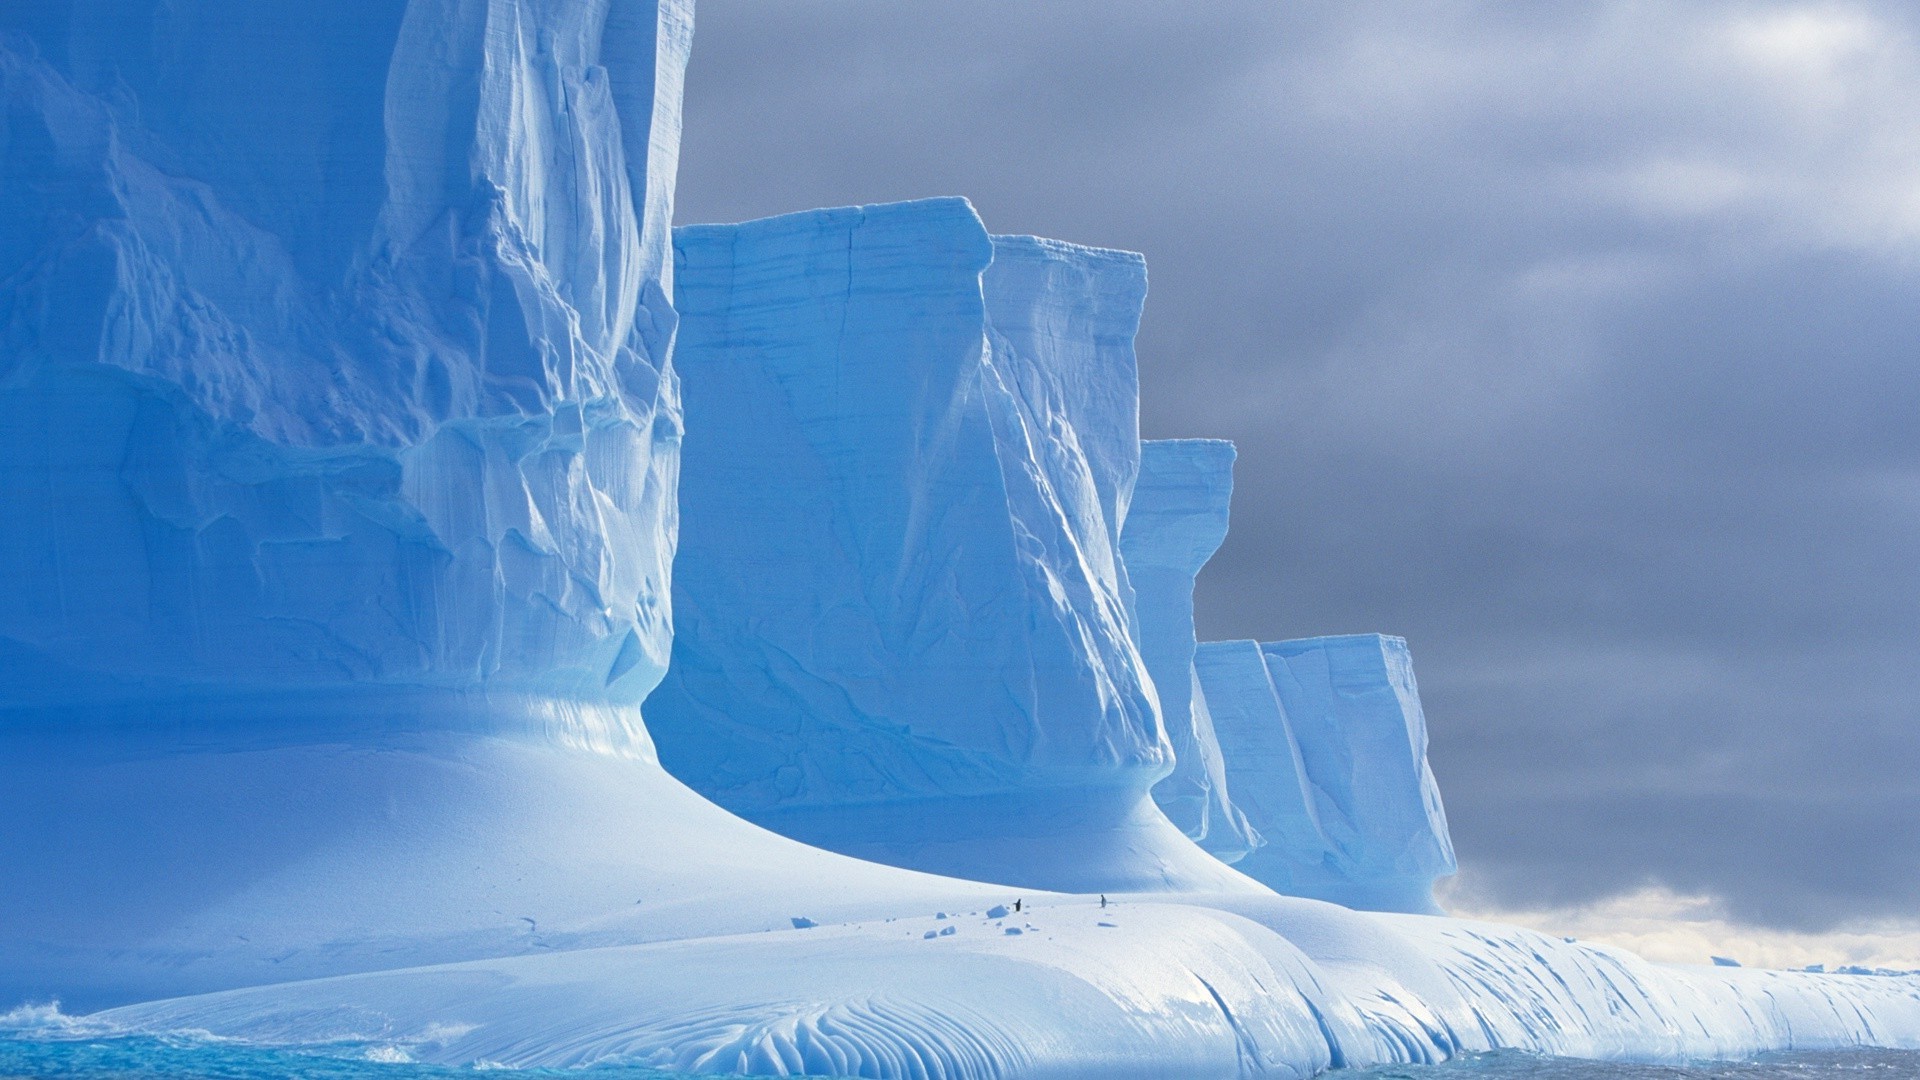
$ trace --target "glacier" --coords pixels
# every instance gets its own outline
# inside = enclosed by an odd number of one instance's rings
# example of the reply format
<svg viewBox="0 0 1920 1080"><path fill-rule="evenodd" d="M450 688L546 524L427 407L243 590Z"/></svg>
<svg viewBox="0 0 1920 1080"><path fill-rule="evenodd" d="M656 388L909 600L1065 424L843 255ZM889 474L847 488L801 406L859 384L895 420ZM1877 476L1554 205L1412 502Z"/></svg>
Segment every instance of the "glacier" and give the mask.
<svg viewBox="0 0 1920 1080"><path fill-rule="evenodd" d="M936 199L670 231L682 85L694 24L685 0L338 0L20 0L0 7L0 714L0 1006L58 998L99 1031L196 1032L284 1045L378 1039L425 1061L516 1066L641 1062L705 1073L890 1077L1282 1077L1495 1048L1665 1061L1846 1045L1920 1046L1920 979L1653 965L1616 949L1429 914L1430 883L1453 865L1405 643L1379 636L1196 644L1192 582L1225 534L1233 450L1214 440L1139 441L1134 341L1147 283L1141 256L989 231L964 199Z"/></svg>

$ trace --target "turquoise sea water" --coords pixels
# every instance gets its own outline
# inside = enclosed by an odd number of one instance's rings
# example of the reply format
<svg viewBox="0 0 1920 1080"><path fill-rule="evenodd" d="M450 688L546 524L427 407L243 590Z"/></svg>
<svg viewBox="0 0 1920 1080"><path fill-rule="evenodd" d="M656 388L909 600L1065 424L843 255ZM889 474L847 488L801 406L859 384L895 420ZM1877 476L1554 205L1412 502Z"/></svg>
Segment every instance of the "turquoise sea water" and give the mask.
<svg viewBox="0 0 1920 1080"><path fill-rule="evenodd" d="M410 1062L391 1047L346 1044L299 1052L265 1049L201 1039L128 1036L0 1035L0 1080L19 1078L83 1078L89 1080L444 1080L504 1077L510 1080L673 1080L684 1074L642 1068L601 1066L574 1070L496 1070L437 1066ZM1707 1063L1683 1067L1571 1061L1516 1054L1481 1055L1439 1066L1386 1068L1330 1074L1329 1080L1610 1080L1906 1080L1920 1077L1920 1052L1856 1051L1775 1055L1751 1062Z"/></svg>

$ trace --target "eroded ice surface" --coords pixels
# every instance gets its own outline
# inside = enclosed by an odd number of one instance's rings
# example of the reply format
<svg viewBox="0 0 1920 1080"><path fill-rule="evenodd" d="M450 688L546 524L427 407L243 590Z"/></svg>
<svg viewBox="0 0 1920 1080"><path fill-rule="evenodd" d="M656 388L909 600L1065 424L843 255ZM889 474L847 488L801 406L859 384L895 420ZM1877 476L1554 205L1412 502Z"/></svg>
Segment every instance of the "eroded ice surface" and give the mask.
<svg viewBox="0 0 1920 1080"><path fill-rule="evenodd" d="M1235 452L1231 443L1219 440L1151 440L1141 445L1140 470L1121 536L1121 551L1135 594L1135 618L1143 657L1157 689L1163 721L1176 757L1173 771L1152 789L1155 800L1173 823L1210 853L1232 864L1259 844L1244 815L1232 804L1225 766L1193 665L1196 645L1193 604L1194 579L1227 535Z"/></svg>
<svg viewBox="0 0 1920 1080"><path fill-rule="evenodd" d="M1381 635L1352 635L1261 644L1246 641L1200 645L1195 664L1226 762L1230 788L1264 843L1236 866L1279 891L1372 910L1434 913L1432 883L1455 870L1454 857L1439 792L1426 759L1427 733L1405 640Z"/></svg>
<svg viewBox="0 0 1920 1080"><path fill-rule="evenodd" d="M0 499L33 512L0 514L0 559L15 572L0 596L0 684L6 706L31 710L325 688L346 692L478 687L542 698L638 703L665 666L678 410L667 354L672 330L666 235L691 8L682 4L471 5L442 0L266 5L229 0L120 0L83 6L32 0L0 10L0 89L8 108L0 149L7 189L0 210Z"/></svg>
<svg viewBox="0 0 1920 1080"><path fill-rule="evenodd" d="M1145 793L1172 763L1153 688L1136 641L1118 531L1139 464L1133 339L1146 286L1140 257L1025 237L991 237L962 199L799 213L740 225L687 227L676 232L682 329L678 350L690 424L681 507L683 546L675 571L676 643L671 671L646 708L667 768L728 809L809 843L898 865L1036 887L1095 890L1246 885L1170 828Z"/></svg>

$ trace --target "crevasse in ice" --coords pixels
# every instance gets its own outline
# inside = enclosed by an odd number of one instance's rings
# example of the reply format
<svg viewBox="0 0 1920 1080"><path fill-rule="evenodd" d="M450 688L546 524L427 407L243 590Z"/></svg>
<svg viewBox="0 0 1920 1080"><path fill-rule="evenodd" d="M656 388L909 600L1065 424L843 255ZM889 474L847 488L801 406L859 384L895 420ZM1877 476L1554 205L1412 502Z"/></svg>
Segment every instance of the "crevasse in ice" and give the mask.
<svg viewBox="0 0 1920 1080"><path fill-rule="evenodd" d="M1051 888L1246 887L1168 826L1145 792L1172 764L1153 685L1136 640L1119 530L1140 467L1133 340L1146 287L1141 257L1026 237L991 237L963 199L808 212L748 223L676 230L678 300L683 320L677 355L690 423L681 506L683 549L675 570L676 641L671 671L646 708L665 765L697 789L746 818L818 846L917 869Z"/></svg>

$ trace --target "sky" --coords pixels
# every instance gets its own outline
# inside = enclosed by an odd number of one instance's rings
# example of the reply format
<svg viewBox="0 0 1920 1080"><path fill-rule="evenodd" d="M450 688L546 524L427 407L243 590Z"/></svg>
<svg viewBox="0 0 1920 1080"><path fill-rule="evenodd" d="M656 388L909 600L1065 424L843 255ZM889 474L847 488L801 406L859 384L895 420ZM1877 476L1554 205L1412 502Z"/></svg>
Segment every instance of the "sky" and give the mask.
<svg viewBox="0 0 1920 1080"><path fill-rule="evenodd" d="M1385 631L1410 640L1462 873L1446 895L1456 908L1633 941L1661 960L1734 945L1773 962L1920 962L1920 144L1920 13L1902 3L1606 0L1580 4L1230 0L700 0L685 112L678 220L731 221L814 207L958 194L971 198L990 228L1144 252L1152 286L1139 339L1144 435L1230 437L1240 448L1231 534L1197 588L1203 640Z"/></svg>

